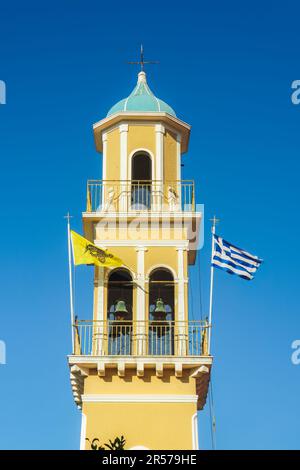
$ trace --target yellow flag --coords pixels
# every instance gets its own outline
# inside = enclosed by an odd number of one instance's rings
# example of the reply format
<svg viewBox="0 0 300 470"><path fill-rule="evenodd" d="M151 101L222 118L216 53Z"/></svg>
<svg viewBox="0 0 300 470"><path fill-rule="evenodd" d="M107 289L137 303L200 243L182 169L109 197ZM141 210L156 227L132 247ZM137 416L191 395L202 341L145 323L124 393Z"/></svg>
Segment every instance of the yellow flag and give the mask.
<svg viewBox="0 0 300 470"><path fill-rule="evenodd" d="M122 266L123 264L122 260L106 250L100 248L95 245L77 233L73 231L71 231L74 261L75 265L85 264L92 265L108 267L115 266Z"/></svg>

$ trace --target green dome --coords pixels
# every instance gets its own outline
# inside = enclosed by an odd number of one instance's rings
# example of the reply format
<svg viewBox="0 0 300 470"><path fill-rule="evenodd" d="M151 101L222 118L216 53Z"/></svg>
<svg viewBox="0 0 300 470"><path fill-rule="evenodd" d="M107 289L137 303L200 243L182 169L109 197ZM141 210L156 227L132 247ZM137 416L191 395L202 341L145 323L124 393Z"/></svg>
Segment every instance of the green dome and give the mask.
<svg viewBox="0 0 300 470"><path fill-rule="evenodd" d="M123 99L115 104L108 112L107 116L110 116L116 113L133 111L134 112L164 112L169 114L173 116L176 116L175 112L168 104L163 101L159 99L153 94L148 85L146 79L146 75L144 71L141 71L138 75L138 81L136 86L132 92L127 98Z"/></svg>

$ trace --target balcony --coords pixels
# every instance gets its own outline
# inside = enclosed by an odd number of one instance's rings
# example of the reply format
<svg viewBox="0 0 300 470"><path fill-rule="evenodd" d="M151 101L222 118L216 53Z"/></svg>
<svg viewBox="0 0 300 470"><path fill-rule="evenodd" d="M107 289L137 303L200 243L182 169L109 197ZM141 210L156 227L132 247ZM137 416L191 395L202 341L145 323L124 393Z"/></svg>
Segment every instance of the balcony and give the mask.
<svg viewBox="0 0 300 470"><path fill-rule="evenodd" d="M159 212L195 212L194 182L192 180L174 181L167 181L165 182L153 180L149 181L115 180L89 180L87 184L87 202L86 213L114 213Z"/></svg>
<svg viewBox="0 0 300 470"><path fill-rule="evenodd" d="M206 399L210 377L210 371L213 359L208 350L208 335L210 327L206 321L191 321L185 322L163 321L90 321L80 320L74 326L74 353L68 357L71 375L71 382L74 400L78 407L82 407L82 396L84 392L84 380L91 374L97 373L99 377L109 377L113 370L120 377L133 374L147 381L153 374L167 383L169 374L173 373L179 380L186 380L190 377L195 380L196 393L198 397L197 409L203 409Z"/></svg>
<svg viewBox="0 0 300 470"><path fill-rule="evenodd" d="M193 356L205 356L209 355L207 342L209 326L206 321L191 321L187 322L169 321L126 321L122 320L94 321L83 321L77 321L74 327L75 332L74 355L91 356L174 356L178 357Z"/></svg>

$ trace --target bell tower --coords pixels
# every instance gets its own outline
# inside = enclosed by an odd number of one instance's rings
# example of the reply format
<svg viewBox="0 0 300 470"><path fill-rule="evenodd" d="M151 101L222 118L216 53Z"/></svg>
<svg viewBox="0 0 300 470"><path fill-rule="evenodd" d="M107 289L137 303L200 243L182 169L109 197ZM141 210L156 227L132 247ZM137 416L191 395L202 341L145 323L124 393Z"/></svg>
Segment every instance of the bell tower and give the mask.
<svg viewBox="0 0 300 470"><path fill-rule="evenodd" d="M93 125L96 148L102 155L102 180L87 181L87 200L83 220L84 236L99 247L107 249L123 260L124 266L116 268L94 267L94 308L89 321L79 319L74 326L75 334L74 352L68 357L74 400L82 411L81 449L87 448L85 439L99 438L102 443L123 435L126 440L126 449L198 449L197 410L201 410L205 404L212 362L207 343L209 324L200 320L190 320L188 310L188 267L196 261L198 235L203 214L196 210L194 181L181 179L181 157L188 149L190 126L178 118L172 108L153 94L148 85L144 70L138 74L137 84L129 96L115 104L105 118Z"/></svg>

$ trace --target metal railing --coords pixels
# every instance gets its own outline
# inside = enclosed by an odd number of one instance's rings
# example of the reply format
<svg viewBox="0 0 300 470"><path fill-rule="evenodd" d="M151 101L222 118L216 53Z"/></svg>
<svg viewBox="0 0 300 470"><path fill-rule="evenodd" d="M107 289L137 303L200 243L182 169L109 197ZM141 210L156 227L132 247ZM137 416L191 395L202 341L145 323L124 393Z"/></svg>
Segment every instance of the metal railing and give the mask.
<svg viewBox="0 0 300 470"><path fill-rule="evenodd" d="M207 341L209 325L206 321L190 321L186 322L166 321L123 321L118 320L96 321L83 321L77 321L74 326L75 330L75 346L74 355L81 355L104 356L110 355L117 356L129 356L133 355L148 356L200 356L209 354Z"/></svg>
<svg viewBox="0 0 300 470"><path fill-rule="evenodd" d="M170 212L181 211L195 211L194 183L192 180L174 181L160 181L156 180L146 181L120 180L89 180L87 183L87 212L119 212L164 211Z"/></svg>

